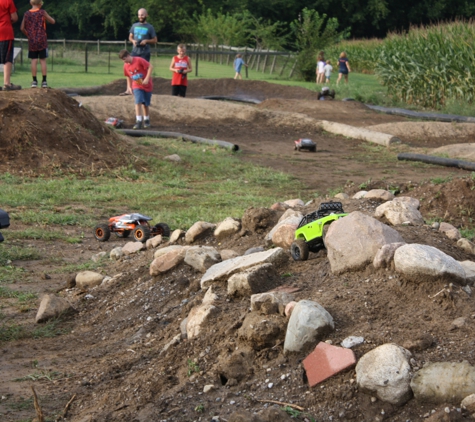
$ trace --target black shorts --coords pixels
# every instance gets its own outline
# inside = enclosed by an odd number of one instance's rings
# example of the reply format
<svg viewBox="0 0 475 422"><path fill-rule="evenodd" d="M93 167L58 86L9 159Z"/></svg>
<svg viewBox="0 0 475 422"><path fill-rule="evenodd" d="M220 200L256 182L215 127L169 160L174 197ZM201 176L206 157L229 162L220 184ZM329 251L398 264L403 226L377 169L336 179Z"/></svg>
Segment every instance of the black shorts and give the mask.
<svg viewBox="0 0 475 422"><path fill-rule="evenodd" d="M48 57L48 50L47 48L39 51L29 51L28 54L28 58L31 59L44 59Z"/></svg>
<svg viewBox="0 0 475 422"><path fill-rule="evenodd" d="M13 40L7 40L5 41L0 41L0 64L13 63L13 57L14 49Z"/></svg>
<svg viewBox="0 0 475 422"><path fill-rule="evenodd" d="M150 62L151 57L151 53L134 53L132 50L131 56L136 57L140 57L144 59L148 62Z"/></svg>
<svg viewBox="0 0 475 422"><path fill-rule="evenodd" d="M172 85L172 96L176 96L185 97L186 95L187 86L181 85Z"/></svg>

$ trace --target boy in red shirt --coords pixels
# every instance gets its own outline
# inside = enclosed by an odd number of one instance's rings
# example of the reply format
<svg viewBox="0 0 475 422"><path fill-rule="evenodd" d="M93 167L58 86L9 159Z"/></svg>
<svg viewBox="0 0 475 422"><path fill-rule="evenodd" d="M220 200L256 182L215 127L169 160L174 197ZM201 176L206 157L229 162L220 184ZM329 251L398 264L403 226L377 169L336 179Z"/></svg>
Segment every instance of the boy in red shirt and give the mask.
<svg viewBox="0 0 475 422"><path fill-rule="evenodd" d="M21 89L21 86L15 85L10 82L13 61L14 45L14 40L13 23L17 22L18 18L17 10L14 4L13 0L0 0L0 64L4 64L4 85L3 90L5 91Z"/></svg>
<svg viewBox="0 0 475 422"><path fill-rule="evenodd" d="M118 57L124 61L124 74L127 79L127 87L126 94L134 94L135 101L136 123L132 128L135 129L150 128L149 106L150 106L153 88L152 73L153 66L141 57L134 57L126 50L121 50Z"/></svg>
<svg viewBox="0 0 475 422"><path fill-rule="evenodd" d="M47 88L47 70L46 59L48 56L48 49L46 29L46 22L54 25L55 21L45 10L41 9L43 2L42 0L29 0L32 8L24 14L20 29L28 37L28 56L31 60L31 69L33 81L31 87L35 89L38 85L37 78L37 68L38 58L40 62L42 74L42 88Z"/></svg>
<svg viewBox="0 0 475 422"><path fill-rule="evenodd" d="M187 76L188 73L192 72L191 60L186 54L186 46L183 44L178 44L177 49L178 55L173 57L170 66L170 71L174 72L172 78L172 96L178 96L185 97L188 83Z"/></svg>

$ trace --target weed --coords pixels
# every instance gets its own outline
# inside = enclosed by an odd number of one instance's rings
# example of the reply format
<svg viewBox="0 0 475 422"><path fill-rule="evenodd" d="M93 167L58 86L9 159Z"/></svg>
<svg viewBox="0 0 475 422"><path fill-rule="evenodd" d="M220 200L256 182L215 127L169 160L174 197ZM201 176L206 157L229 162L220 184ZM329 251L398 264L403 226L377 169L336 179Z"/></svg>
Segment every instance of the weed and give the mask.
<svg viewBox="0 0 475 422"><path fill-rule="evenodd" d="M430 180L433 184L442 184L450 182L452 179L452 177L450 176L448 176L444 178L442 177L437 177Z"/></svg>
<svg viewBox="0 0 475 422"><path fill-rule="evenodd" d="M23 377L14 379L14 381L18 382L27 381L32 381L45 380L52 381L59 378L63 378L65 374L56 371L52 371L40 370L39 372L37 371L31 374L27 375Z"/></svg>
<svg viewBox="0 0 475 422"><path fill-rule="evenodd" d="M290 418L296 418L300 416L301 414L301 412L289 406L285 406L285 407L281 408L292 417Z"/></svg>
<svg viewBox="0 0 475 422"><path fill-rule="evenodd" d="M371 178L368 179L368 180L364 182L359 185L359 188L363 190L367 189L370 186L371 182Z"/></svg>
<svg viewBox="0 0 475 422"><path fill-rule="evenodd" d="M188 368L187 375L188 377L192 375L194 373L200 372L200 369L197 363L194 361L190 359L188 359L187 362Z"/></svg>
<svg viewBox="0 0 475 422"><path fill-rule="evenodd" d="M198 413L203 413L205 409L205 407L203 403L200 403L200 404L196 406L194 410Z"/></svg>
<svg viewBox="0 0 475 422"><path fill-rule="evenodd" d="M461 228L460 231L460 233L463 238L472 239L475 237L475 229L473 228Z"/></svg>

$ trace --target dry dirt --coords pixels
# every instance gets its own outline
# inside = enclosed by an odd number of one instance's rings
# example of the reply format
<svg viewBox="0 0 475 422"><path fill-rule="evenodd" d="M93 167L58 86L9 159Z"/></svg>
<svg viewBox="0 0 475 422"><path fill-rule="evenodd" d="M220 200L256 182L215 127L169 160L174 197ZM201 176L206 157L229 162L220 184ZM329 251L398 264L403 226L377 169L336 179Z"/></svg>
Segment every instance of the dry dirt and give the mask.
<svg viewBox="0 0 475 422"><path fill-rule="evenodd" d="M240 339L237 333L249 309L249 301L228 298L222 285L217 286L220 312L200 338L172 345L164 354L160 352L180 331L180 323L204 295L199 288L200 275L184 265L164 276L150 277L148 270L153 252L149 251L117 263L105 262L104 275L122 274L114 285L87 292L65 288L69 279L55 269L65 265L85 263L95 254L124 244L125 239L114 238L100 245L87 230L82 245L28 240L41 254L42 260L13 262L25 270L24 279L14 283L13 288L60 294L73 300L78 313L59 322L64 334L51 338L27 339L1 344L0 417L2 421L31 420L35 415L30 386L34 386L47 421L59 419L67 407L68 421L210 421L213 415L224 421L290 421L290 414L271 414L273 400L303 407L294 420L422 421L434 410L448 420L468 420L453 404L433 405L411 401L401 408L378 401L357 389L353 368L309 390L300 362L307 355L283 356L282 349L285 318L275 317L282 329L272 345L261 349ZM427 220L444 220L464 229L472 225L475 184L467 171L398 161L394 157L397 151L427 151L444 145L473 142L473 135L458 129L447 139L433 135L422 138L408 131L401 145L389 149L316 131L311 122L319 118L359 126L402 124L407 119L375 113L355 102L317 101L315 92L255 82L227 80L190 81L189 99L167 97L170 82L157 79L151 114L153 130L173 131L240 144L240 158L289 173L305 184L302 200L341 186L351 195L364 183L365 189L390 187L421 200L421 211ZM451 293L437 294L445 286L441 283L408 283L392 271L375 271L371 266L362 271L335 276L331 272L324 250L304 262L289 262L278 268L282 285L294 291L296 299L314 299L327 309L335 320L336 330L326 338L337 345L348 335L362 335L366 342L354 350L357 358L382 343L393 342L410 348L417 368L427 362L467 360L474 365L475 304L473 298L455 284ZM89 90L101 96L71 98L58 91L27 90L0 95L0 153L9 160L0 164L0 171L36 175L61 173L96 174L127 159L121 152L136 141L119 136L96 121L112 116L125 119L128 126L132 123L133 99L116 96L125 89L123 80L106 86ZM459 260L473 259L440 233L426 227L397 227L407 242L432 245ZM231 248L242 254L247 248L264 245L265 231L230 238L219 244L212 236L199 242L220 249ZM4 325L13 322L33 328L36 309L20 311L7 300L3 302ZM293 139L309 137L317 142L317 153L293 151ZM258 98L260 105L203 100L196 97L211 96ZM344 200L346 212L357 210L371 213L378 204L368 201ZM467 318L462 328L454 328L452 321L459 317ZM78 236L85 228L70 227L67 234ZM8 232L27 228L13 222ZM215 390L203 394L204 385L215 384ZM314 202L303 211L314 210L319 204ZM10 244L25 245L21 239Z"/></svg>

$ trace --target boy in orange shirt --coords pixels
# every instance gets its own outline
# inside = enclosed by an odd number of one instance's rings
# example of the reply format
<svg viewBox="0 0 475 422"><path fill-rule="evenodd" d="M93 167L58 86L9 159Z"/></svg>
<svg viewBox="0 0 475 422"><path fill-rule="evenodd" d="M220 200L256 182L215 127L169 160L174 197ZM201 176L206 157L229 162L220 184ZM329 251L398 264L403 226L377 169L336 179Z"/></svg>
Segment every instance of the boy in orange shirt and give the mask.
<svg viewBox="0 0 475 422"><path fill-rule="evenodd" d="M47 70L46 59L48 56L48 49L46 29L46 22L54 25L55 21L46 11L41 8L43 4L43 0L29 0L32 8L26 12L23 18L20 29L27 36L29 49L28 56L31 60L31 68L33 80L31 87L35 89L38 85L37 80L37 68L38 58L40 61L42 74L43 78L42 83L42 88L47 88Z"/></svg>

